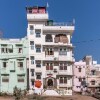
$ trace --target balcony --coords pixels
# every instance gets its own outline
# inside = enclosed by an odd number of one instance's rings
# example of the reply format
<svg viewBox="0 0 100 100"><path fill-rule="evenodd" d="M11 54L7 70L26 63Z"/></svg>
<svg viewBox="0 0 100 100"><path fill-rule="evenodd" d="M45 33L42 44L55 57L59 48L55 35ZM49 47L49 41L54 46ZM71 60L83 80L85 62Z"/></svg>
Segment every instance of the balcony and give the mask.
<svg viewBox="0 0 100 100"><path fill-rule="evenodd" d="M100 87L100 85L97 83L93 85L90 83L89 82L88 87Z"/></svg>
<svg viewBox="0 0 100 100"><path fill-rule="evenodd" d="M69 73L67 70L59 70L58 73L58 75L73 75L71 70Z"/></svg>
<svg viewBox="0 0 100 100"><path fill-rule="evenodd" d="M72 87L72 84L68 85L70 84L63 84L65 83L61 84L60 82L59 87Z"/></svg>
<svg viewBox="0 0 100 100"><path fill-rule="evenodd" d="M55 32L61 33L59 32L64 32L68 34L69 33L73 33L74 29L74 24L72 23L57 23L53 22L53 23L48 25L47 23L47 25L43 27L43 32L45 33L52 32L50 33Z"/></svg>
<svg viewBox="0 0 100 100"><path fill-rule="evenodd" d="M95 74L93 75L94 74L90 74L89 73L88 78L100 78L100 76Z"/></svg>
<svg viewBox="0 0 100 100"><path fill-rule="evenodd" d="M46 55L45 60L54 60L54 55Z"/></svg>
<svg viewBox="0 0 100 100"><path fill-rule="evenodd" d="M27 20L30 21L47 21L48 19L48 13L40 14L36 14L28 13L27 16Z"/></svg>
<svg viewBox="0 0 100 100"><path fill-rule="evenodd" d="M49 55L47 56L42 60L46 61L50 60L48 61L63 61L74 62L74 61L73 57L67 57L67 55L60 55L62 56L58 55L58 57L56 57L53 55Z"/></svg>
<svg viewBox="0 0 100 100"><path fill-rule="evenodd" d="M71 43L67 43L57 42L59 43L51 42L44 42L43 45L46 46L50 45L53 46L57 46L55 47L60 46L66 46L70 48L74 48L73 47Z"/></svg>

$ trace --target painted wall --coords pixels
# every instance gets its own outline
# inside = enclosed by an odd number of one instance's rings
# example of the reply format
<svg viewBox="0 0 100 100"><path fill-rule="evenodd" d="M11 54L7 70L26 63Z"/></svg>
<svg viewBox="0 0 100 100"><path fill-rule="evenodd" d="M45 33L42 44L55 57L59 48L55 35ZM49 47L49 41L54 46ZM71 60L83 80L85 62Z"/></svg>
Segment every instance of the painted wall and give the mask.
<svg viewBox="0 0 100 100"><path fill-rule="evenodd" d="M81 82L79 80L80 77L83 81L83 78L87 79L86 78L86 63L82 61L78 61L80 62L75 62L73 68L73 72L74 76L73 79L73 91L78 92L80 92L82 87ZM79 68L81 68L81 72L79 72Z"/></svg>
<svg viewBox="0 0 100 100"><path fill-rule="evenodd" d="M26 68L27 68L26 64L26 60L28 53L28 44L27 46L28 42L26 36L25 38L19 39L11 39L5 40L7 39L1 40L0 41L0 92L6 92L13 93L13 89L16 85L19 89L20 88L23 90L27 88L27 83L26 76L27 78ZM7 52L3 52L3 48L7 48L5 50L7 49ZM17 63L22 62L22 64L20 65ZM6 65L3 64L3 62L6 62ZM14 52L9 52L9 50L13 51ZM23 48L21 49L19 51L19 48Z"/></svg>

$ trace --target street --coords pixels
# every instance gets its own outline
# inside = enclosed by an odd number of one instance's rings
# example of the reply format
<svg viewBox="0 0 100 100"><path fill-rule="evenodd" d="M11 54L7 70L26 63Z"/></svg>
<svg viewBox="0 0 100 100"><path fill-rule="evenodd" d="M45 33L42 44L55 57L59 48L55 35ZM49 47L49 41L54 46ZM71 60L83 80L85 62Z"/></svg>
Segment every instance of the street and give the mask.
<svg viewBox="0 0 100 100"><path fill-rule="evenodd" d="M89 96L75 95L73 96L67 96L69 97L63 96L55 97L51 96L53 97L49 96L44 96L43 99L41 98L43 100L99 100L97 99ZM14 100L14 97L0 97L0 100ZM30 100L28 99L22 99L25 100ZM32 99L31 98L31 100L32 100ZM38 99L37 98L37 100L38 100ZM39 98L39 100L40 100L40 99Z"/></svg>

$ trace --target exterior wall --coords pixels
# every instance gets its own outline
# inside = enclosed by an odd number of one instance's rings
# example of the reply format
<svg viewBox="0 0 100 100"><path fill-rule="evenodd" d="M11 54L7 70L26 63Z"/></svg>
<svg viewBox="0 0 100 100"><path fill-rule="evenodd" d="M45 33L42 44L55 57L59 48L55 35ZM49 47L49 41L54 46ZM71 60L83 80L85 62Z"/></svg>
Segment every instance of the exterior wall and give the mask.
<svg viewBox="0 0 100 100"><path fill-rule="evenodd" d="M51 27L48 25L46 25L47 21L49 20L47 16L48 16L48 13L43 14L37 13L38 14L31 13L31 18L29 18L30 13L27 13L28 25L27 31L27 35L29 43L29 78L29 89L33 89L37 90L37 88L35 85L35 81L40 80L42 84L40 88L38 89L43 90L44 88L48 88L48 82L50 78L53 82L53 89L55 89L62 90L59 92L66 92L66 95L72 95L72 70L73 60L74 62L72 55L72 51L73 47L71 42L70 42L72 34L74 30L74 26L68 25L70 26L64 25L65 26L59 25L51 25ZM56 35L61 34L62 34L62 32L65 37L65 38L60 41L62 41L65 39L65 41L63 41L67 43L60 42L56 43L55 41ZM66 78L67 84L65 83L59 83L59 79L61 76L63 80L65 76ZM65 70L61 70L59 69L60 65L60 63L64 64L61 66L65 66L68 68ZM46 41L46 36L47 34L51 35L52 39L53 40ZM36 37L36 30L41 30L40 35L41 35L40 37ZM60 50L66 51L66 54L61 55L59 54ZM51 62L53 67L51 71L51 69L47 70L46 67L50 66ZM53 54L49 55L47 53L47 49L49 52L52 48ZM41 67L35 67L37 66L36 63L38 61L42 62L40 64ZM41 79L37 79L37 73L40 73L41 75ZM38 46L39 48L40 46L41 50L40 52L36 52ZM30 41L32 43L31 41L35 42L34 43L30 45ZM34 59L33 60L31 59L32 55ZM30 29L30 27L33 27L33 29ZM49 63L49 65L46 64ZM63 89L65 91L62 91ZM45 14L46 16L44 16ZM37 16L39 17L36 17Z"/></svg>
<svg viewBox="0 0 100 100"><path fill-rule="evenodd" d="M27 81L26 78L27 74L26 71L26 60L28 51L28 47L26 47L28 43L27 39L25 38L21 39L1 39L0 42L0 49L1 47L0 52L0 86L1 84L0 88L0 92L4 92L13 93L13 89L16 85L19 89L20 88L23 90L27 88L27 83L26 85ZM20 64L19 66L18 62L22 62L21 66ZM3 63L7 62L6 63L6 64ZM18 49L21 48L20 50ZM23 82L18 82L21 81Z"/></svg>
<svg viewBox="0 0 100 100"><path fill-rule="evenodd" d="M97 64L97 61L93 61L93 60L92 56L85 56L83 60L84 61L86 62L86 78L87 76L86 80L88 92L89 90L92 94L93 93L99 90L100 92L100 64ZM94 84L91 83L94 81ZM93 72L94 71L96 72Z"/></svg>
<svg viewBox="0 0 100 100"><path fill-rule="evenodd" d="M90 68L90 71L87 77L88 89L90 91L93 93L99 90L100 92L100 65L99 67L95 67L99 65L98 64L95 65L94 64L92 68ZM92 70L93 71L95 71L94 75L93 73Z"/></svg>
<svg viewBox="0 0 100 100"><path fill-rule="evenodd" d="M80 62L75 62L73 68L73 72L74 76L73 79L73 91L77 92L81 92L83 88L82 84L80 83L84 80L82 79L86 79L86 63L82 61L78 61ZM81 68L81 71L79 73L79 68ZM79 79L80 78L83 80L79 81Z"/></svg>

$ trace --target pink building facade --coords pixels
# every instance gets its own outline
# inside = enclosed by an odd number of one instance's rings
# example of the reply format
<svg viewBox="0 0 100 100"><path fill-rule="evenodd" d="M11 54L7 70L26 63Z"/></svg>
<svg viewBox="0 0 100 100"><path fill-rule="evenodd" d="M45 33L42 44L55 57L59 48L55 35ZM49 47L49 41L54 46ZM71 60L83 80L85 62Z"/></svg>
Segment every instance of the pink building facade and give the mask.
<svg viewBox="0 0 100 100"><path fill-rule="evenodd" d="M80 61L79 62L75 62L73 68L73 76L74 74L73 79L73 91L76 92L83 92L81 91L87 89L85 88L86 80L86 62Z"/></svg>
<svg viewBox="0 0 100 100"><path fill-rule="evenodd" d="M91 93L97 92L100 91L100 64L98 67L98 63L97 65L93 65L91 68L90 66L90 70L87 76L88 90L92 92Z"/></svg>
<svg viewBox="0 0 100 100"><path fill-rule="evenodd" d="M94 93L99 91L100 93L100 64L98 64L96 60L95 62L90 54L90 56L88 55L84 57L83 60L85 63L86 61L86 77L87 89L89 92Z"/></svg>

